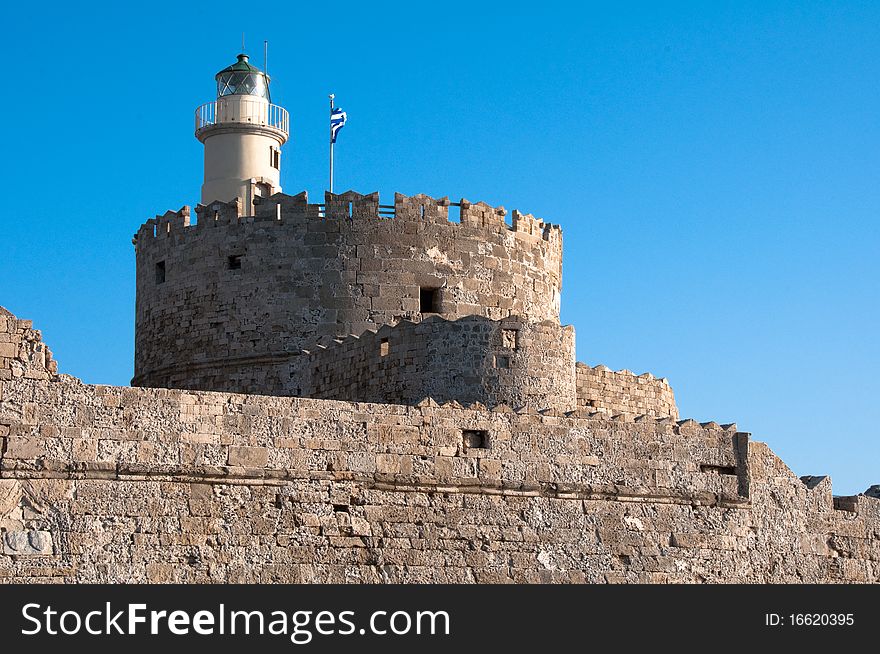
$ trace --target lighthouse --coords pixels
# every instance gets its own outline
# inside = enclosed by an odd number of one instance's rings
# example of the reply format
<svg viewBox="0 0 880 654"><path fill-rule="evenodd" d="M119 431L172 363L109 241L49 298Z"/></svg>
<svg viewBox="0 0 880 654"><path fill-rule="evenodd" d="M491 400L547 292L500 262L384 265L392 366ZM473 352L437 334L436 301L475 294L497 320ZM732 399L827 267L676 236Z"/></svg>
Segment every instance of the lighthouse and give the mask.
<svg viewBox="0 0 880 654"><path fill-rule="evenodd" d="M236 62L220 71L215 77L217 85L217 99L202 105L195 111L195 135L204 144L204 180L201 190L201 204L208 204L214 201L228 202L238 199L243 214L253 215L254 204L262 197L267 197L280 191L281 148L289 136L289 114L283 107L271 103L269 75L249 63L248 54L238 54Z"/></svg>

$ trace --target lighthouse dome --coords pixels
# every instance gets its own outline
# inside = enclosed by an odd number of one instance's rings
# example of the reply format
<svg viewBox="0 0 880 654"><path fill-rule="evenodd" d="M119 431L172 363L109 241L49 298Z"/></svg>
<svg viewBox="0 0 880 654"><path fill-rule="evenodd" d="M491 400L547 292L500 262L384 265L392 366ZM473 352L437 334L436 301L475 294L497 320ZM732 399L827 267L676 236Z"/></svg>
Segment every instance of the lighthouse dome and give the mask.
<svg viewBox="0 0 880 654"><path fill-rule="evenodd" d="M271 101L269 90L269 79L268 75L256 67L250 64L248 55L242 53L238 55L235 63L220 71L216 76L218 97L233 95L248 95L260 97Z"/></svg>

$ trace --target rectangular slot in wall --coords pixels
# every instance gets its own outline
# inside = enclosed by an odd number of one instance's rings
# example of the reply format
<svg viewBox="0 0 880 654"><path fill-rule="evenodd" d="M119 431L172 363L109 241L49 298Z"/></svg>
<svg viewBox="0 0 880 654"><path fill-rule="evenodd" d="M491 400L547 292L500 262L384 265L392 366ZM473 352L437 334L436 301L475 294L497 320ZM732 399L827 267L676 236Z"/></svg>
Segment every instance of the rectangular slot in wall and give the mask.
<svg viewBox="0 0 880 654"><path fill-rule="evenodd" d="M735 466L724 466L701 464L700 467L700 472L704 473L726 475L735 475L737 474Z"/></svg>
<svg viewBox="0 0 880 654"><path fill-rule="evenodd" d="M510 357L506 356L496 355L494 358L494 368L506 369L510 368Z"/></svg>
<svg viewBox="0 0 880 654"><path fill-rule="evenodd" d="M489 434L487 430L480 430L464 429L462 432L462 446L466 449L474 448L485 449L489 449Z"/></svg>
<svg viewBox="0 0 880 654"><path fill-rule="evenodd" d="M165 261L160 261L155 264L155 280L156 284L161 284L165 282L166 276L166 266Z"/></svg>
<svg viewBox="0 0 880 654"><path fill-rule="evenodd" d="M229 255L227 263L229 270L240 270L242 267L242 255Z"/></svg>
<svg viewBox="0 0 880 654"><path fill-rule="evenodd" d="M390 351L390 344L388 338L382 338L380 342L380 352L379 350L380 357L384 357L388 355Z"/></svg>
<svg viewBox="0 0 880 654"><path fill-rule="evenodd" d="M420 313L439 313L439 289L428 287L420 287L419 295L420 307Z"/></svg>

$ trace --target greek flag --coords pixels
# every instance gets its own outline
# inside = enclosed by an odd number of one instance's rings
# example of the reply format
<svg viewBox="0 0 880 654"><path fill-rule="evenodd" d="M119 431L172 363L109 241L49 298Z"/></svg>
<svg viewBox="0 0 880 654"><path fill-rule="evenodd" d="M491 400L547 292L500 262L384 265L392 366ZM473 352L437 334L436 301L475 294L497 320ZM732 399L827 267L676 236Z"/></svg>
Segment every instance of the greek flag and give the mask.
<svg viewBox="0 0 880 654"><path fill-rule="evenodd" d="M330 122L331 128L331 144L336 142L338 132L344 125L347 119L347 114L339 108L334 108L331 114L331 118Z"/></svg>

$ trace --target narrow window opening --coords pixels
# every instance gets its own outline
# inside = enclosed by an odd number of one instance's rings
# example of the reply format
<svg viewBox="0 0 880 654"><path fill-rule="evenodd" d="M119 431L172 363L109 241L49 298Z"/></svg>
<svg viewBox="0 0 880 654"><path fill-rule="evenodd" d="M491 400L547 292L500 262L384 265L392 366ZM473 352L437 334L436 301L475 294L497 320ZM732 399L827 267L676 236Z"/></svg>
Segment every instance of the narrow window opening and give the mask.
<svg viewBox="0 0 880 654"><path fill-rule="evenodd" d="M270 146L270 165L276 169L280 169L280 150L274 147Z"/></svg>
<svg viewBox="0 0 880 654"><path fill-rule="evenodd" d="M228 258L228 270L240 270L242 267L242 255L230 255Z"/></svg>
<svg viewBox="0 0 880 654"><path fill-rule="evenodd" d="M160 261L155 264L155 280L156 284L161 284L165 282L166 278L166 266L165 261Z"/></svg>
<svg viewBox="0 0 880 654"><path fill-rule="evenodd" d="M348 205L348 217L351 218L353 217L353 202L349 202Z"/></svg>
<svg viewBox="0 0 880 654"><path fill-rule="evenodd" d="M732 466L721 466L704 464L700 466L700 472L704 473L724 475L736 475L736 468Z"/></svg>
<svg viewBox="0 0 880 654"><path fill-rule="evenodd" d="M218 221L219 217L219 212L218 210L214 210L213 214L213 218L215 223Z"/></svg>
<svg viewBox="0 0 880 654"><path fill-rule="evenodd" d="M437 288L424 287L420 287L420 293L419 297L420 303L420 313L439 313L439 292Z"/></svg>
<svg viewBox="0 0 880 654"><path fill-rule="evenodd" d="M462 444L465 449L476 448L489 449L489 433L485 430L470 430L466 429L462 431Z"/></svg>
<svg viewBox="0 0 880 654"><path fill-rule="evenodd" d="M388 338L382 338L380 342L380 357L384 357L388 355L390 351L390 344Z"/></svg>
<svg viewBox="0 0 880 654"><path fill-rule="evenodd" d="M425 214L425 205L421 205L419 206L420 210L420 217L423 218L424 218Z"/></svg>

